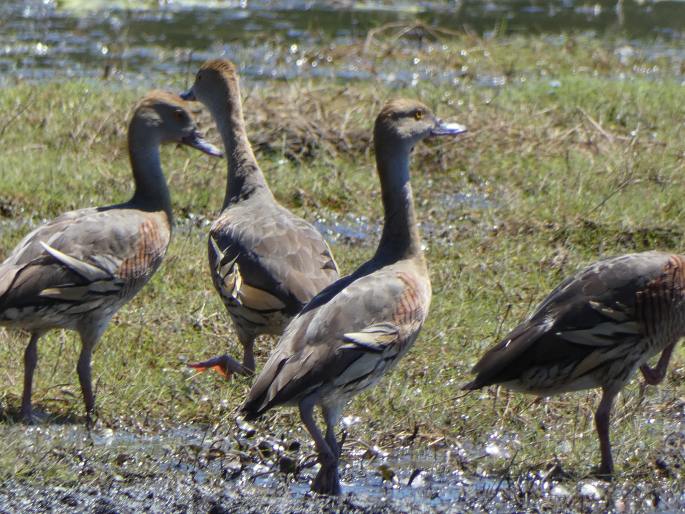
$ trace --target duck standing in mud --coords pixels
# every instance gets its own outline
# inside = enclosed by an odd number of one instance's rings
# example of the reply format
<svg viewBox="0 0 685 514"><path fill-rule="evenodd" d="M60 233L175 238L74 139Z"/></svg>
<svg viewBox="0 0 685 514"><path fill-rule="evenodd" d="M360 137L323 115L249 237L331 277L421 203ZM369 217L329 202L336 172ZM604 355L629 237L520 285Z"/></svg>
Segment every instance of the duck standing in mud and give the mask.
<svg viewBox="0 0 685 514"><path fill-rule="evenodd" d="M79 333L82 345L77 368L88 420L94 412L95 402L91 377L91 358L94 350L113 315L146 284L160 265L170 242L172 223L172 212L170 196L161 166L159 148L161 143L176 142L193 147L211 155L220 156L221 152L201 138L185 102L168 93L152 92L138 104L129 125L128 146L135 185L133 197L125 203L103 207L82 209L66 213L36 229L25 237L0 266L0 325L26 330L31 334L24 356L24 383L20 415L29 423L33 418L31 399L33 378L38 359L37 341L48 330L57 328L74 330Z"/></svg>
<svg viewBox="0 0 685 514"><path fill-rule="evenodd" d="M208 252L212 281L230 316L243 349L242 364L226 354L190 366L201 371L214 367L226 377L236 372L250 376L255 371L254 342L258 336L267 334L280 336L291 319L322 289L339 278L338 268L327 243L314 226L292 213L276 201L256 160L247 136L242 110L238 74L233 63L225 59L216 59L205 62L196 75L194 85L182 97L189 100L199 100L209 109L219 129L226 152L228 170L225 197L220 215L213 223L209 233Z"/></svg>
<svg viewBox="0 0 685 514"><path fill-rule="evenodd" d="M376 119L374 134L377 166L380 179L385 218L381 239L375 255L353 273L332 284L315 297L288 326L264 368L257 378L241 410L248 420L256 419L272 408L281 405L297 405L303 422L315 444L321 467L311 486L313 491L325 494L341 494L338 466L341 450L335 435L335 427L346 404L356 395L373 385L396 365L414 343L427 316L431 297L431 287L416 221L409 171L410 154L414 146L424 138L462 134L466 129L460 125L443 123L424 105L416 101L400 99L388 102ZM326 424L324 435L314 421L314 407L319 405Z"/></svg>

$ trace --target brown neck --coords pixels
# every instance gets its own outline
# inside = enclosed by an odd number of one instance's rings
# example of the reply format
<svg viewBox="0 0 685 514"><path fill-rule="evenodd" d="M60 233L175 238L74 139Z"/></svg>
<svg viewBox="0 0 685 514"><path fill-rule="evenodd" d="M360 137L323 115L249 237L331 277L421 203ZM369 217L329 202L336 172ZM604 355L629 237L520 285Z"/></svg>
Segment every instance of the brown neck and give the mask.
<svg viewBox="0 0 685 514"><path fill-rule="evenodd" d="M219 129L225 149L228 166L228 174L223 207L257 193L263 192L270 193L264 177L257 163L246 133L240 98L240 92L237 78L222 77L222 87L217 89L217 93L208 103L208 107Z"/></svg>
<svg viewBox="0 0 685 514"><path fill-rule="evenodd" d="M148 211L164 211L171 224L172 212L170 195L160 162L160 139L155 129L148 126L145 121L134 118L129 125L128 138L128 149L135 185L135 191L130 203L137 208Z"/></svg>
<svg viewBox="0 0 685 514"><path fill-rule="evenodd" d="M376 141L376 160L381 182L382 198L385 217L383 230L376 256L385 259L397 260L422 256L420 237L417 226L411 185L409 179L409 161L410 147L400 147Z"/></svg>

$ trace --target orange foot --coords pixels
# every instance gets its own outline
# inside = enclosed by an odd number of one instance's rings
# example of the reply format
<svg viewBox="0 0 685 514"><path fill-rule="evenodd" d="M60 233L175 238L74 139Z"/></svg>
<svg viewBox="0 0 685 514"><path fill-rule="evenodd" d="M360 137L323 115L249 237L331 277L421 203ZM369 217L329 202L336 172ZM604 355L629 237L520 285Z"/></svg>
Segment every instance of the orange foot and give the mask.
<svg viewBox="0 0 685 514"><path fill-rule="evenodd" d="M203 372L211 369L217 372L225 378L230 379L234 373L245 375L251 375L251 373L240 363L228 355L226 354L201 362L188 364L189 367L195 369L199 372Z"/></svg>

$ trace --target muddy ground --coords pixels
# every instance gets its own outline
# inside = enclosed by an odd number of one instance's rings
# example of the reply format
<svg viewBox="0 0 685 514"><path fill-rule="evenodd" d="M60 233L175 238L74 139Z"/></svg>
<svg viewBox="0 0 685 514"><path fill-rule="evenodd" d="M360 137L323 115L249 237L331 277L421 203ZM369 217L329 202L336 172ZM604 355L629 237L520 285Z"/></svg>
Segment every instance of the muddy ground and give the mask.
<svg viewBox="0 0 685 514"><path fill-rule="evenodd" d="M63 473L57 483L54 476L34 476L26 469L0 485L0 513L75 512L104 514L143 512L275 513L326 512L379 513L412 512L531 511L566 512L677 512L685 508L685 495L675 479L683 462L683 434L675 434L666 442L658 463L663 476L662 486L649 471L644 481L632 479L609 482L590 477L575 477L565 471L561 462L522 474L508 473L517 456L505 441L482 448L457 443L429 450L409 444L390 451L353 440L346 440L341 472L343 495L336 499L310 493L308 484L316 470L313 451L303 433L292 432L263 436L252 426L220 427L183 426L154 431L143 429L97 427L89 432L79 424L42 424L31 427L11 423L3 425L3 439L24 430L27 453L40 460L57 458Z"/></svg>

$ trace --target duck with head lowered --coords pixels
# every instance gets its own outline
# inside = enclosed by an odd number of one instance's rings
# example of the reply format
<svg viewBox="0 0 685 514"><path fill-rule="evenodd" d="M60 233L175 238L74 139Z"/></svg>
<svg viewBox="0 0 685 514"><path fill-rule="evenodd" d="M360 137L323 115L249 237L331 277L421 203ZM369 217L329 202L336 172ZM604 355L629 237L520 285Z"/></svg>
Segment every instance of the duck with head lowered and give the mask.
<svg viewBox="0 0 685 514"><path fill-rule="evenodd" d="M224 58L205 62L197 73L192 88L181 96L188 100L199 100L208 108L219 129L227 157L228 171L225 195L221 212L210 229L208 245L210 269L214 285L231 317L243 350L242 365L226 354L191 366L200 370L214 368L227 376L233 373L251 374L255 371L254 340L262 334L280 335L287 324L318 292L338 278L338 268L329 247L321 235L311 224L292 213L276 201L257 162L248 139L242 110L238 74L233 64Z"/></svg>
<svg viewBox="0 0 685 514"><path fill-rule="evenodd" d="M424 104L413 100L399 99L388 102L377 117L374 132L377 167L380 180L385 218L382 235L375 255L354 272L330 285L309 302L288 326L264 368L257 378L241 409L249 421L280 405L297 405L304 425L314 441L321 467L312 484L313 491L326 494L340 494L338 463L341 451L335 435L335 427L347 402L353 397L373 385L396 364L414 343L427 316L431 297L431 285L418 231L409 174L410 153L417 143L429 137L457 135L466 131L462 125L441 122ZM318 428L313 413L317 405L321 408L326 426L325 434Z"/></svg>
<svg viewBox="0 0 685 514"><path fill-rule="evenodd" d="M133 197L127 202L104 207L82 209L66 213L36 229L25 237L0 266L0 325L27 330L31 335L24 357L25 370L21 414L26 421L32 421L31 397L34 371L38 360L37 340L48 330L58 328L75 330L79 333L82 345L77 368L88 420L94 411L95 403L91 379L91 359L92 353L113 315L141 289L159 267L169 245L172 223L172 213L170 196L160 163L160 143L175 142L193 147L211 155L218 156L222 153L202 138L185 103L173 95L157 91L144 97L133 112L128 131L128 147L135 185Z"/></svg>

